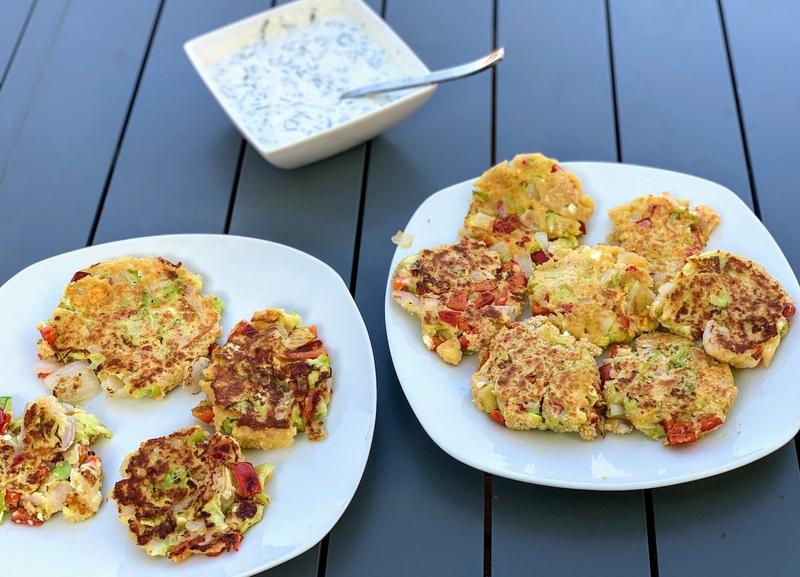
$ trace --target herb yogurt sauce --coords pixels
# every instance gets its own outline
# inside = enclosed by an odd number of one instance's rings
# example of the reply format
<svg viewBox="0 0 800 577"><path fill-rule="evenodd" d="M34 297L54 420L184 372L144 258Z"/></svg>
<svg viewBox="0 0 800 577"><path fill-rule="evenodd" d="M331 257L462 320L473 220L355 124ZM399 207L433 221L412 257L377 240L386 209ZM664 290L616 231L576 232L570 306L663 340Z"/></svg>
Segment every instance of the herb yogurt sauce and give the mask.
<svg viewBox="0 0 800 577"><path fill-rule="evenodd" d="M286 145L376 110L402 95L394 94L340 100L338 96L349 89L396 77L401 75L387 52L370 38L363 26L345 13L335 12L322 16L312 10L303 22L267 19L261 26L260 40L241 48L211 66L212 79L240 119L263 147L275 148Z"/></svg>

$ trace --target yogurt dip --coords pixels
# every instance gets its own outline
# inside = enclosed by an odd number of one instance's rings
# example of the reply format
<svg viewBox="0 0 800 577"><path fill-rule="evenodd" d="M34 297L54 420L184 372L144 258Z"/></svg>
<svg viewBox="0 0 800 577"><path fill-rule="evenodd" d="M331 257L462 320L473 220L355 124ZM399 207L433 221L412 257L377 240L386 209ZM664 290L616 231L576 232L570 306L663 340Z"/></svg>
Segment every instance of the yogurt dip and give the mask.
<svg viewBox="0 0 800 577"><path fill-rule="evenodd" d="M319 7L311 6L308 10L280 15L265 15L256 41L245 45L208 66L208 75L220 95L262 148L276 148L288 145L370 113L402 97L403 92L349 99L339 99L342 93L352 88L403 76L403 69L383 46L374 40L366 26L344 10L337 10L335 6Z"/></svg>

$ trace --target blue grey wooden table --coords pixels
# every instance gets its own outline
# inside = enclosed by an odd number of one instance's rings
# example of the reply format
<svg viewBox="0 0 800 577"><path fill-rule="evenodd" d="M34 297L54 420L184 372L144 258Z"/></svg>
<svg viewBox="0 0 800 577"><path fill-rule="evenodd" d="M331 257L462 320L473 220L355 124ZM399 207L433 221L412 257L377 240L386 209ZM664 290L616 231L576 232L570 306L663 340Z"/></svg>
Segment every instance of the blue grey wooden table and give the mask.
<svg viewBox="0 0 800 577"><path fill-rule="evenodd" d="M477 472L448 457L425 435L401 393L389 356L383 326L383 289L393 246L388 240L427 195L478 174L492 163L523 151L541 150L563 160L623 161L678 170L715 180L735 191L767 225L796 268L800 263L796 167L800 158L800 1L774 0L370 0L431 68L449 65L505 45L508 57L496 72L442 87L418 114L373 141L318 164L289 172L271 167L246 145L193 73L181 47L187 38L266 8L263 0L0 0L0 283L35 260L92 243L160 233L223 232L264 238L295 246L328 262L348 281L372 336L379 381L378 425L369 464L351 506L329 536L308 553L265 574L284 577L380 575L590 575L595 576L800 575L800 552L795 535L800 504L800 480L796 441L757 463L718 477L671 488L620 493L576 492L522 484Z"/></svg>

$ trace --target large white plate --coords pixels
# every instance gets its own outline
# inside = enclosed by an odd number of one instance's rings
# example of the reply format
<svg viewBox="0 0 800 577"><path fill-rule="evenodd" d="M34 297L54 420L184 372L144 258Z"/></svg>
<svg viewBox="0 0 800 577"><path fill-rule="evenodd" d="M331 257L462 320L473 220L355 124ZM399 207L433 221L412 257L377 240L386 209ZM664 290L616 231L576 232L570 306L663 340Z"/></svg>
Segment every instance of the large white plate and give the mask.
<svg viewBox="0 0 800 577"><path fill-rule="evenodd" d="M707 477L745 465L780 448L800 430L800 330L793 328L784 339L769 369L762 368L734 371L740 394L723 428L691 446L668 449L638 433L585 442L574 435L535 431L517 432L496 425L474 407L470 395L470 378L478 361L469 357L458 367L447 366L422 346L418 321L391 300L391 274L401 258L425 248L455 241L470 199L473 180L444 189L428 198L416 211L405 230L414 236L412 248L396 250L390 270L385 303L387 335L394 365L407 399L427 433L441 448L455 458L475 468L512 479L567 488L603 490L639 489L669 485ZM721 215L721 225L714 233L708 246L724 248L749 257L762 264L797 299L800 293L797 280L775 240L741 200L726 188L704 179L668 171L630 165L576 162L563 165L577 174L596 203L595 215L588 225L586 244L603 243L611 228L606 210L640 195L669 191L678 197L713 206Z"/></svg>
<svg viewBox="0 0 800 577"><path fill-rule="evenodd" d="M23 270L0 288L0 301L8 304L0 309L0 349L3 353L2 394L13 394L15 410L45 391L31 371L36 358L37 323L48 318L72 273L100 260L128 255L162 256L203 275L206 292L220 296L224 302L223 336L237 320L250 317L253 311L272 306L298 311L305 322L316 324L332 356L333 397L326 423L329 439L314 444L299 436L293 447L269 452L245 451L246 458L255 463L270 462L276 465L274 478L267 483L266 490L272 500L262 521L247 532L239 551L214 558L196 557L177 565L165 559L150 559L128 537L126 528L118 522L114 500L107 500L94 518L72 526L59 515L41 527L32 528L5 523L0 529L5 574L67 577L156 576L228 577L252 575L299 555L317 543L333 526L350 502L363 473L372 440L376 408L376 380L371 345L362 319L342 279L326 264L298 250L262 240L220 235L174 235L127 240L82 249L42 261ZM142 441L196 423L189 411L201 399L181 389L171 392L165 400L106 399L102 394L85 405L113 430L114 438L98 443L95 448L104 460L103 493L107 496L118 478L121 460Z"/></svg>

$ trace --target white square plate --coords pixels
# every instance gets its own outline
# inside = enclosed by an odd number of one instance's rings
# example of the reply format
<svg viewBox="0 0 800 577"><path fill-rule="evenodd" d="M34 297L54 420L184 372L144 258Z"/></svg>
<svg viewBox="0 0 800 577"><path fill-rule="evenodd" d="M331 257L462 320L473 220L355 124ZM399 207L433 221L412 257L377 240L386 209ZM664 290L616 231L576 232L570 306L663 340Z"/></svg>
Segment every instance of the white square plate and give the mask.
<svg viewBox="0 0 800 577"><path fill-rule="evenodd" d="M800 331L793 327L783 340L770 367L733 371L740 393L724 427L690 446L667 448L637 432L624 436L609 435L593 442L582 441L577 435L535 431L512 431L496 425L472 404L469 381L478 363L475 356L466 358L458 368L445 365L436 355L427 351L421 340L418 320L391 300L391 275L401 258L427 247L455 242L470 200L473 180L441 190L421 204L404 230L413 236L412 248L398 248L393 258L386 292L385 315L387 334L394 365L406 396L426 432L447 453L468 465L493 474L531 483L578 489L611 490L640 489L675 484L711 476L745 465L774 451L793 438L800 427ZM620 164L577 162L562 165L577 174L597 206L583 244L603 243L611 228L607 210L641 195L667 191L694 204L707 204L718 211L722 223L709 240L709 248L723 248L756 260L781 283L795 300L800 296L800 288L790 265L769 232L740 199L723 186L697 177L663 170Z"/></svg>
<svg viewBox="0 0 800 577"><path fill-rule="evenodd" d="M176 565L164 558L150 558L129 539L126 527L118 522L115 501L105 501L94 518L72 525L58 515L36 529L5 522L0 531L4 554L4 574L69 577L155 576L238 577L250 576L299 555L324 537L343 513L359 484L371 445L376 409L376 380L371 346L365 326L345 284L335 271L317 259L295 249L262 240L222 235L172 235L126 240L77 250L39 262L20 272L0 288L0 299L13 305L0 309L0 348L3 352L4 374L0 394L12 396L16 416L26 403L46 392L31 369L36 361L37 323L48 319L72 273L100 260L124 256L162 256L202 275L205 293L218 295L224 302L223 338L239 319L249 319L253 311L273 306L298 311L305 323L316 324L332 358L333 396L326 422L328 440L313 443L299 435L293 447L267 452L256 450L245 451L246 458L254 463L275 463L275 475L264 487L271 500L262 521L246 533L239 551L212 558L195 557ZM143 441L197 423L189 411L202 399L178 388L161 401L95 397L85 406L113 431L113 438L99 442L94 448L104 461L103 495L108 496L119 475L121 460Z"/></svg>

